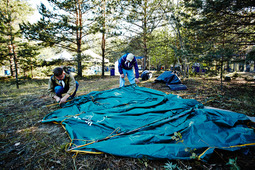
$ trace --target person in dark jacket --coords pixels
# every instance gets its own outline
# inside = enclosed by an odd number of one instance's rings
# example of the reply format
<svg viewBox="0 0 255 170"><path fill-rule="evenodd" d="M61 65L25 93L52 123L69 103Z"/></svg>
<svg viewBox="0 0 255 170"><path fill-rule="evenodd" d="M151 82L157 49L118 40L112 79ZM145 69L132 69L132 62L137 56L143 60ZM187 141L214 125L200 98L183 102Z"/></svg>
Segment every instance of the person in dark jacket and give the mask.
<svg viewBox="0 0 255 170"><path fill-rule="evenodd" d="M132 53L125 53L118 61L118 68L120 75L120 87L124 86L125 84L125 77L127 74L128 81L129 79L130 84L139 83L140 83L139 78L138 66L136 58ZM133 67L135 70L135 74L134 76Z"/></svg>
<svg viewBox="0 0 255 170"><path fill-rule="evenodd" d="M49 79L48 86L48 90L49 96L53 98L60 104L66 102L69 97L72 98L74 97L78 89L79 84L78 83L71 74L66 73L61 67L58 67L53 70L54 75ZM65 93L66 93L63 97L61 95Z"/></svg>

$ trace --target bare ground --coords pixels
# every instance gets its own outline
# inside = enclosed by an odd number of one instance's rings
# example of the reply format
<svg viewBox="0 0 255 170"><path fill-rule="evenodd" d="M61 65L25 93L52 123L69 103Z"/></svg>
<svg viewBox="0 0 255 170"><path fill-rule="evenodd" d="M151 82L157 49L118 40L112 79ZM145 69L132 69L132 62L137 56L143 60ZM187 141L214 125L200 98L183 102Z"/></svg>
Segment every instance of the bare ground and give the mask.
<svg viewBox="0 0 255 170"><path fill-rule="evenodd" d="M183 160L155 160L127 158L118 157L106 154L98 155L81 154L77 155L65 152L66 145L70 142L61 125L47 124L40 123L41 119L50 112L59 108L46 94L47 80L21 80L20 89L16 89L14 81L5 79L0 81L0 88L1 92L0 103L0 125L1 129L0 136L0 169L101 169L165 169L166 163L172 163L182 169L231 169L229 168L251 169L255 169L255 146L245 150L231 152L216 150L208 162L204 162L197 160L181 161ZM255 81L246 81L242 76L230 82L223 82L222 91L219 78L211 78L199 77L182 80L183 84L187 85L188 90L182 91L172 91L164 84L158 83L154 83L155 77L150 80L141 82L140 86L146 87L162 91L168 94L170 93L179 95L183 98L190 98L195 99L207 106L230 110L251 116L255 116L255 101L254 97L255 91ZM80 86L78 95L86 94L92 91L100 91L118 87L118 77L110 77L106 76L105 78L95 77L90 79L86 78L79 79ZM227 164L229 160L236 160L233 164Z"/></svg>

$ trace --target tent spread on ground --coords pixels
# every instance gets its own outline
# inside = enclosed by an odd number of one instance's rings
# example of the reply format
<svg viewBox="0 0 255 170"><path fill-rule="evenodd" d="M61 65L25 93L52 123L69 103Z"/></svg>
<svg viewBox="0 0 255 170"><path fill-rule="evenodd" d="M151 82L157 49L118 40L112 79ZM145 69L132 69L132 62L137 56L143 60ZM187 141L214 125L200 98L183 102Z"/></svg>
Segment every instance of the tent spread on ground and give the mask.
<svg viewBox="0 0 255 170"><path fill-rule="evenodd" d="M172 91L179 90L186 90L187 88L187 86L182 84L180 80L176 74L175 74L171 71L166 71L159 76L157 78L155 81L156 82L162 82L166 83L166 84Z"/></svg>
<svg viewBox="0 0 255 170"><path fill-rule="evenodd" d="M62 108L51 113L44 117L42 123L52 122L61 124L67 132L71 140L70 145L67 151L71 152L96 153L94 154L105 153L126 157L156 159L193 159L189 156L196 154L201 160L207 160L215 148L232 151L250 146L255 145L255 133L253 129L248 127L246 123L252 123L246 115L230 111L206 107L194 99L183 99L177 95L167 94L160 91L134 85L130 85L119 88L103 91L95 91L85 95L76 97Z"/></svg>

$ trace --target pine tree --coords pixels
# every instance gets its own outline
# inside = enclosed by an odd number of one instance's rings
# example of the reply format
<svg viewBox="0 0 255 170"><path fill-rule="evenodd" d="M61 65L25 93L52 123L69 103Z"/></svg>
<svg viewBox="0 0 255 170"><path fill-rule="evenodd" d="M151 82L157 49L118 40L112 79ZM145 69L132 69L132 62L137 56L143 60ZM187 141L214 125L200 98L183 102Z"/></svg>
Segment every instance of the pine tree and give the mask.
<svg viewBox="0 0 255 170"><path fill-rule="evenodd" d="M148 55L148 44L149 38L152 32L157 28L161 27L166 24L164 21L163 11L161 9L161 4L163 0L152 0L154 1L148 0L121 0L123 1L119 1L118 5L120 14L119 13L120 28L124 30L123 32L125 32L123 35L132 40L133 45L131 45L133 51L141 49L142 53L144 57L144 61L143 70L147 69ZM137 37L135 38L133 40L133 37ZM128 43L131 44L131 42Z"/></svg>
<svg viewBox="0 0 255 170"><path fill-rule="evenodd" d="M41 7L39 9L40 13L42 16L38 22L34 24L28 23L24 23L20 26L24 34L28 39L41 41L41 44L46 47L58 46L69 51L76 52L77 56L76 56L78 75L82 77L82 51L86 48L85 39L86 35L91 34L90 27L95 21L94 19L93 10L96 5L88 0L66 0L62 1L58 0L48 0L52 6L54 10L47 9L45 5L41 3Z"/></svg>
<svg viewBox="0 0 255 170"><path fill-rule="evenodd" d="M200 41L200 43L208 45L209 49L203 49L203 52L209 51L221 64L221 80L222 82L223 63L228 62L231 58L231 53L233 54L236 50L240 50L240 51L250 45L254 45L254 30L255 32L254 22L255 16L253 10L254 6L254 2L251 0L246 1L234 0L217 0L211 1L198 0L194 1L184 1L184 5L186 10L186 15L188 18L186 24L186 28L194 30L195 35L192 36L197 36Z"/></svg>
<svg viewBox="0 0 255 170"><path fill-rule="evenodd" d="M33 71L34 67L38 66L38 61L36 57L37 56L40 54L38 51L40 48L40 47L31 44L27 42L24 42L19 44L19 48L18 55L20 59L19 61L20 65L20 68L23 69L24 76L26 77L27 75L27 71L30 71L30 78L33 78Z"/></svg>
<svg viewBox="0 0 255 170"><path fill-rule="evenodd" d="M186 16L189 15L189 19L186 23L188 28L196 30L197 35L201 39L208 41L210 41L215 44L227 45L229 44L234 45L237 47L246 46L255 44L254 39L255 38L254 33L255 29L254 24L255 17L253 8L255 7L253 0L244 1L234 0L222 0L208 1L199 0L195 1L184 1L184 4L187 11Z"/></svg>
<svg viewBox="0 0 255 170"><path fill-rule="evenodd" d="M150 56L149 60L150 64L148 65L152 65L157 66L157 70L160 71L162 65L165 69L169 69L169 67L172 63L174 66L176 62L177 62L175 57L173 48L172 44L174 44L174 37L172 37L170 30L169 31L168 27L163 27L165 28L153 32L151 40L149 43L149 49L150 47L149 56Z"/></svg>
<svg viewBox="0 0 255 170"><path fill-rule="evenodd" d="M0 26L1 32L0 30L1 38L1 47L4 49L1 49L1 56L3 56L2 62L8 60L10 64L10 67L11 75L16 77L16 84L17 88L19 88L18 79L18 55L17 55L19 48L19 43L21 39L20 32L18 25L21 22L26 19L26 16L31 13L32 9L23 1L17 0L9 0L5 1L1 1L0 4L0 10L1 22Z"/></svg>

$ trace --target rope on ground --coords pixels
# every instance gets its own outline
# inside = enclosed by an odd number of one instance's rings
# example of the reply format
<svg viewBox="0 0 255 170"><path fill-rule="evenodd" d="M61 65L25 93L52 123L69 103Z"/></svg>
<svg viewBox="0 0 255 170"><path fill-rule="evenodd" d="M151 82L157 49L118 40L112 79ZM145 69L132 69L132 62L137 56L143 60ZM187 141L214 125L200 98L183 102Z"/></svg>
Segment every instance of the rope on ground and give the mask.
<svg viewBox="0 0 255 170"><path fill-rule="evenodd" d="M223 148L231 148L240 147L251 146L255 145L255 143L249 143L247 144L237 145L225 147L208 147L203 153L198 156L198 159L202 158L200 157L203 156L208 150L214 148L212 149L220 148L218 149Z"/></svg>
<svg viewBox="0 0 255 170"><path fill-rule="evenodd" d="M53 106L58 104L60 103L55 103L45 106L48 107ZM73 100L68 100L64 103L66 103L70 101L71 101Z"/></svg>
<svg viewBox="0 0 255 170"><path fill-rule="evenodd" d="M141 129L156 123L163 120L167 119L169 120L178 119L176 118L181 117L191 112L192 111L194 110L192 109L190 110L188 110L180 115L179 115L172 117L165 117L161 119L159 119L155 121L145 125L129 131L128 132L124 132L110 136L108 135L107 137L97 140L91 142L86 144L77 146L69 149L69 150L66 151L71 152L77 151L76 149L86 146L99 142L101 142L112 138L117 136L124 135L125 135L139 131ZM115 131L119 128L117 128L113 131Z"/></svg>

